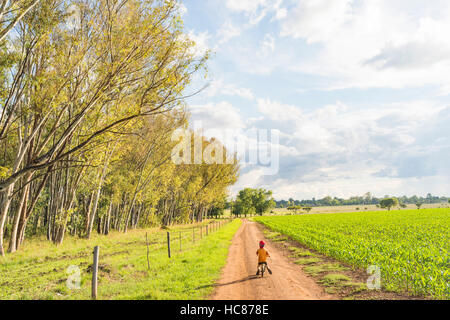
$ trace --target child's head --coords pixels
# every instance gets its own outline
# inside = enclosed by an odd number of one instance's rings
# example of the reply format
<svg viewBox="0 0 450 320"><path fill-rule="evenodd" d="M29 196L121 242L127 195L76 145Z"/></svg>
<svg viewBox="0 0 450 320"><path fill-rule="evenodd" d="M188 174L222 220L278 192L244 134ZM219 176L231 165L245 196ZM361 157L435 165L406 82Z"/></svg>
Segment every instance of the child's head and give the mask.
<svg viewBox="0 0 450 320"><path fill-rule="evenodd" d="M259 243L259 247L262 248L265 246L265 242L264 241L260 241Z"/></svg>

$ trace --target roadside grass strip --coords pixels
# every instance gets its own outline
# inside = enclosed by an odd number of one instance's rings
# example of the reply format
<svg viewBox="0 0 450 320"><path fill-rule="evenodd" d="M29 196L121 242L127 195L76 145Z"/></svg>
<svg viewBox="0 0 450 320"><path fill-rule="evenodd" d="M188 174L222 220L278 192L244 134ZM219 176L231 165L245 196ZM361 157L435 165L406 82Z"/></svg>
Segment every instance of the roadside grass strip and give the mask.
<svg viewBox="0 0 450 320"><path fill-rule="evenodd" d="M235 219L215 231L211 231L208 236L196 234L197 240L193 242L192 225L169 228L172 235L171 244L172 257L168 258L166 231L161 229L129 230L126 234L115 232L107 237L96 235L89 240L67 237L63 245L57 246L48 243L43 239L34 239L24 246L23 250L16 255L8 255L0 259L0 272L2 276L0 283L0 299L90 299L92 268L92 250L95 245L100 246L98 286L98 299L206 299L213 289L213 285L220 276L221 269L225 265L229 247L233 236L241 224L241 219ZM79 271L80 289L71 289L67 284L78 272L68 272L71 265ZM147 249L145 236L148 232L149 248L149 271L147 263Z"/></svg>

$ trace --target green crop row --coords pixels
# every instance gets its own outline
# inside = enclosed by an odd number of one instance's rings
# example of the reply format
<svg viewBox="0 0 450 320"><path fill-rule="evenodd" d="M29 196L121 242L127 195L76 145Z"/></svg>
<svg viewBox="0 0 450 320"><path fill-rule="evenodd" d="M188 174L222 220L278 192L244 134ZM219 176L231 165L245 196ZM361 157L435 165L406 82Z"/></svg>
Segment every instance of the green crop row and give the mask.
<svg viewBox="0 0 450 320"><path fill-rule="evenodd" d="M357 268L366 268L371 265L379 266L381 273L381 282L384 289L392 291L403 292L440 299L450 299L450 293L450 209L438 209L407 210L378 212L324 214L259 217L255 219L273 230L284 234L320 252L347 263Z"/></svg>

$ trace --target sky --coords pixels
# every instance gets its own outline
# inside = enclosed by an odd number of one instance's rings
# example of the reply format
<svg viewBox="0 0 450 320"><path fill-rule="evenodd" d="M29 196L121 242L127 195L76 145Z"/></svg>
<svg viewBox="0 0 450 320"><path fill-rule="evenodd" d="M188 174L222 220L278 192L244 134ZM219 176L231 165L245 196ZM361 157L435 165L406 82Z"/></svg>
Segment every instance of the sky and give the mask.
<svg viewBox="0 0 450 320"><path fill-rule="evenodd" d="M251 129L277 130L279 137L276 147L279 153L279 168L277 174L267 174L260 165L243 164L238 182L232 188L232 194L245 187L259 187L272 190L275 199L308 199L328 196L348 197L369 192L376 196L393 195L450 195L450 1L444 0L185 0L180 8L183 15L185 30L196 43L195 53L200 56L207 50L211 51L207 77L195 77L190 90L208 87L187 101L191 116L191 123L201 123L202 129L233 130L243 135Z"/></svg>

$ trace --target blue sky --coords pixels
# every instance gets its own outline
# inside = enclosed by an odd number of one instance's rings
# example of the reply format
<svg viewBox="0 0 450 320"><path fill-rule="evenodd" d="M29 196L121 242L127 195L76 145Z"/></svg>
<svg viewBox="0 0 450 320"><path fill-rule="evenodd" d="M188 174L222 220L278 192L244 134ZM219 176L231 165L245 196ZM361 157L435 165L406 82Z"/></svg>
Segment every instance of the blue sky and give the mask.
<svg viewBox="0 0 450 320"><path fill-rule="evenodd" d="M201 121L204 128L246 130L251 128L276 129L280 132L280 167L277 175L265 175L259 166L243 166L239 181L233 188L233 193L243 187L262 187L271 189L277 199L292 197L297 199L330 196L346 197L371 192L375 195L424 195L429 192L439 195L449 195L450 187L450 95L450 2L442 0L234 0L185 0L182 7L185 29L196 43L199 56L206 50L212 50L207 79L194 79L193 88L209 85L202 93L187 101L194 121Z"/></svg>

